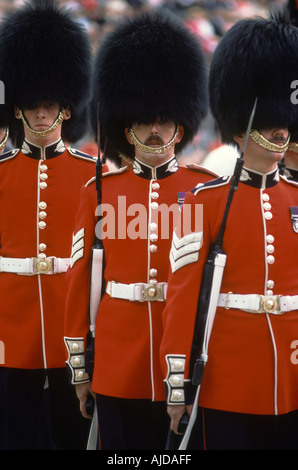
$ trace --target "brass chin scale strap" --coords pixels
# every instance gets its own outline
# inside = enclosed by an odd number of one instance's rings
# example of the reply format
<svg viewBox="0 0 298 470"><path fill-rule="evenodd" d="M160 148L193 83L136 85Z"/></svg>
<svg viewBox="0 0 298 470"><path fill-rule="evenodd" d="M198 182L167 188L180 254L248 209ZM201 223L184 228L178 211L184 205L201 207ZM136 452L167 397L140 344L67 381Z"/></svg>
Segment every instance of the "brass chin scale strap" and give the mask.
<svg viewBox="0 0 298 470"><path fill-rule="evenodd" d="M0 151L4 149L8 140L9 134L9 129L10 128L6 127L6 132L4 137L0 143Z"/></svg>
<svg viewBox="0 0 298 470"><path fill-rule="evenodd" d="M256 143L262 147L270 151L274 152L283 153L288 149L289 145L290 135L288 138L285 144L283 145L278 145L268 141L265 137L264 137L256 130L251 130L250 135L249 133L250 136L254 141Z"/></svg>
<svg viewBox="0 0 298 470"><path fill-rule="evenodd" d="M133 143L137 148L143 152L148 153L158 154L166 152L172 148L175 144L175 142L179 129L179 128L178 124L174 135L172 139L166 144L162 146L158 147L153 147L147 146L141 143L136 136L133 130L129 128L129 134L131 139Z"/></svg>
<svg viewBox="0 0 298 470"><path fill-rule="evenodd" d="M290 142L289 145L288 150L290 150L296 153L298 153L298 143L294 142Z"/></svg>
<svg viewBox="0 0 298 470"><path fill-rule="evenodd" d="M23 115L22 111L18 108L18 112L19 116L22 120L27 129L35 135L40 136L46 136L48 135L56 129L57 129L62 122L64 118L64 109L63 109L59 112L58 116L52 125L47 129L43 131L37 131L31 128Z"/></svg>

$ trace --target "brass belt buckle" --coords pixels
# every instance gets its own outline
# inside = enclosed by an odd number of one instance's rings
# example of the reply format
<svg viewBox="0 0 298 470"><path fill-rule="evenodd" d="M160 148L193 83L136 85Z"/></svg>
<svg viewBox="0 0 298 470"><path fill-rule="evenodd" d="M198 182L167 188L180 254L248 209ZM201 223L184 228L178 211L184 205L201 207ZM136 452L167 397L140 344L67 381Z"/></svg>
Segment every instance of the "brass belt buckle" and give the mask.
<svg viewBox="0 0 298 470"><path fill-rule="evenodd" d="M161 301L165 300L164 297L164 287L163 285L159 286L152 286L145 287L142 293L142 301Z"/></svg>
<svg viewBox="0 0 298 470"><path fill-rule="evenodd" d="M53 258L46 259L42 259L40 260L36 258L33 258L34 262L34 274L44 274L53 273L54 271Z"/></svg>
<svg viewBox="0 0 298 470"><path fill-rule="evenodd" d="M266 296L260 296L260 307L258 313L263 313L274 314L274 313L278 315L281 314L280 307L280 295L276 295L278 296L264 297Z"/></svg>

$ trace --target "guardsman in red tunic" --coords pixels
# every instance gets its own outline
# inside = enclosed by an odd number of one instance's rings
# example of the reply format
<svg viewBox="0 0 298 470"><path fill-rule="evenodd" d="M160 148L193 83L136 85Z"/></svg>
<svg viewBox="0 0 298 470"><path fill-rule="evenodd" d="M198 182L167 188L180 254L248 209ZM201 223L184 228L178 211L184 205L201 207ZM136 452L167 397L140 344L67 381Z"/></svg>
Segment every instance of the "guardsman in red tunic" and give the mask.
<svg viewBox="0 0 298 470"><path fill-rule="evenodd" d="M65 277L68 268L73 227L81 188L95 173L94 159L74 149L66 148L60 134L68 141L74 141L73 129L78 125L89 98L91 53L87 34L71 16L50 2L39 1L29 4L14 12L2 23L0 33L0 75L5 84L5 110L9 118L10 135L14 141L25 135L20 147L0 155L0 338L2 349L0 376L0 449L35 449L46 448L69 449L85 449L88 436L88 424L77 411L77 398L69 384L65 362L65 353L63 337L66 286ZM49 445L45 433L49 420L51 424ZM83 122L77 138L85 127Z"/></svg>
<svg viewBox="0 0 298 470"><path fill-rule="evenodd" d="M168 410L171 417L171 428L177 433L179 423L185 412L190 415L188 427L180 448L201 449L297 449L298 395L297 341L298 337L298 266L297 262L298 240L298 185L279 175L277 166L288 146L289 136L288 129L297 118L297 108L290 101L290 84L297 74L297 61L298 31L289 24L273 19L249 19L238 22L227 32L214 53L210 71L210 105L225 143L235 143L242 152L252 110L257 96L256 111L244 154L244 162L239 183L232 200L224 231L222 248L226 256L226 262L217 294L210 302L211 307L215 302L213 327L209 316L207 325L210 329L202 344L201 364L204 369L202 381L197 379L198 387L193 386L192 350L196 315L200 319L206 313L197 308L202 282L203 271L209 250L217 238L226 206L232 177L222 177L206 184L200 184L186 195L182 211L187 207L192 210L199 204L203 209L203 224L198 232L181 230L181 234L174 233L171 254L171 273L169 277L166 307L163 314L164 334L161 345L161 360L167 391ZM198 411L196 425L192 428L192 420ZM204 331L200 326L195 341ZM198 401L192 407L194 392Z"/></svg>
<svg viewBox="0 0 298 470"><path fill-rule="evenodd" d="M162 334L161 320L166 298L171 231L185 192L199 182L212 179L215 175L202 172L194 165L190 168L179 168L176 155L195 134L207 107L205 63L199 44L179 20L166 15L151 13L125 21L106 39L98 53L95 68L95 86L93 102L100 104L100 119L103 130L119 153L134 158L133 169L121 169L104 175L102 183L102 231L96 234L103 239L105 263L104 277L105 291L98 309L95 332L95 361L92 384L84 366L84 354L89 327L90 258L97 226L96 209L97 203L95 181L91 179L82 190L82 196L74 233L71 267L68 273L69 288L67 297L65 339L68 355L68 361L81 403L82 414L86 415L85 406L88 391L96 394L101 449L164 449L169 423L166 411L164 386L159 361L159 347Z"/></svg>

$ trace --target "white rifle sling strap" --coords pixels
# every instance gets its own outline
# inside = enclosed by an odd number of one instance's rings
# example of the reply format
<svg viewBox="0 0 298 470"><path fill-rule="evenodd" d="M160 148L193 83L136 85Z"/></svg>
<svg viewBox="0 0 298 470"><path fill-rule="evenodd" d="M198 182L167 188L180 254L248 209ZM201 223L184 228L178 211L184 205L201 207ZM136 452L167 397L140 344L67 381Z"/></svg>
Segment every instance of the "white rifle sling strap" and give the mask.
<svg viewBox="0 0 298 470"><path fill-rule="evenodd" d="M90 299L90 330L94 338L95 336L95 329L96 319L97 313L101 299L102 294L103 276L103 268L104 250L101 248L93 247L92 252L92 263L91 276Z"/></svg>
<svg viewBox="0 0 298 470"><path fill-rule="evenodd" d="M89 436L88 439L86 450L88 451L92 451L97 450L98 438L98 418L96 408L96 403L91 423Z"/></svg>
<svg viewBox="0 0 298 470"><path fill-rule="evenodd" d="M204 335L204 339L202 352L201 356L206 364L208 359L208 348L214 320L216 312L219 294L220 292L223 274L227 256L223 253L217 253L214 263L215 267L214 268L210 298L210 301L208 309L206 325ZM200 383L197 388L194 404L187 428L180 445L178 450L186 450L191 433L197 416L197 412L199 396L201 387Z"/></svg>

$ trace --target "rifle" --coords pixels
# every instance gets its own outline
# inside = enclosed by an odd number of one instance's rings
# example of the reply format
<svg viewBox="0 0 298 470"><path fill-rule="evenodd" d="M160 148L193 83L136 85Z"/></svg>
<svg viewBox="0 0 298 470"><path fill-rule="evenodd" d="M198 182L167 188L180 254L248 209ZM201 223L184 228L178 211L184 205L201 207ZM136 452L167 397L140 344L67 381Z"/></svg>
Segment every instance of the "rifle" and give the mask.
<svg viewBox="0 0 298 470"><path fill-rule="evenodd" d="M104 248L101 235L102 205L102 171L103 161L100 148L100 133L99 104L98 106L98 120L97 129L98 154L96 164L96 183L97 205L97 229L95 232L95 241L92 248L91 265L90 299L89 304L89 314L90 330L87 339L87 344L85 358L85 369L92 381L94 366L94 355L95 353L94 346L96 317L99 305L104 292ZM86 407L88 414L93 415L89 437L87 446L87 450L95 450L97 445L98 427L97 418L97 414L94 409L95 405L93 397L90 395L86 403Z"/></svg>
<svg viewBox="0 0 298 470"><path fill-rule="evenodd" d="M257 98L256 98L250 117L243 146L240 157L237 159L224 213L219 233L215 242L210 248L204 268L197 307L196 318L190 358L190 374L192 384L197 387L194 404L187 428L179 449L186 449L193 425L196 419L197 407L198 400L205 367L208 359L208 347L217 306L218 297L220 290L222 278L227 256L222 247L225 228L233 197L238 187L239 182L244 162L244 156L256 109L257 103Z"/></svg>
<svg viewBox="0 0 298 470"><path fill-rule="evenodd" d="M98 151L98 155L96 163L96 182L97 204L97 229L95 232L95 241L92 248L91 265L90 301L89 304L89 314L90 330L87 341L86 356L86 363L85 367L91 379L92 378L94 365L94 343L96 318L99 305L104 292L104 249L101 234L102 206L102 170L103 162L100 147L100 132L99 105L98 107L98 128L97 133Z"/></svg>

